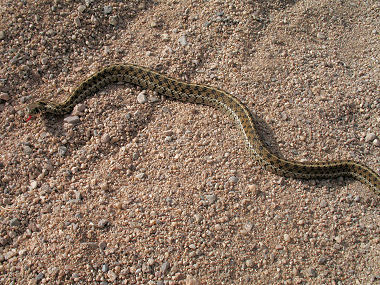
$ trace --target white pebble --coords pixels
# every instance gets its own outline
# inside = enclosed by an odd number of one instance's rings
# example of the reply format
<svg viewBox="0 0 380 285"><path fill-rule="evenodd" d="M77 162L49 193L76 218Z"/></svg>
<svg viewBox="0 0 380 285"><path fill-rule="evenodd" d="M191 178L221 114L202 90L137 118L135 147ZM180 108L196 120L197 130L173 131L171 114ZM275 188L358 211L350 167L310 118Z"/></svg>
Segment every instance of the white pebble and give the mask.
<svg viewBox="0 0 380 285"><path fill-rule="evenodd" d="M110 136L108 134L104 134L101 138L101 142L103 143L107 143L110 142Z"/></svg>
<svg viewBox="0 0 380 285"><path fill-rule="evenodd" d="M73 112L71 113L74 115L78 115L82 113L86 108L87 107L83 104L77 104L74 108Z"/></svg>
<svg viewBox="0 0 380 285"><path fill-rule="evenodd" d="M238 182L238 178L236 176L232 176L229 178L229 182L233 183L237 183Z"/></svg>
<svg viewBox="0 0 380 285"><path fill-rule="evenodd" d="M137 99L138 103L142 104L147 102L147 98L145 94L147 92L144 90L138 94Z"/></svg>
<svg viewBox="0 0 380 285"><path fill-rule="evenodd" d="M247 267L252 268L254 265L254 263L252 259L247 259L249 260L245 260L247 261L245 262Z"/></svg>
<svg viewBox="0 0 380 285"><path fill-rule="evenodd" d="M326 35L321 32L318 32L317 34L317 38L324 40L326 39Z"/></svg>
<svg viewBox="0 0 380 285"><path fill-rule="evenodd" d="M37 181L33 180L32 180L30 185L30 189L32 190L37 188L38 185Z"/></svg>
<svg viewBox="0 0 380 285"><path fill-rule="evenodd" d="M369 142L373 141L376 137L377 136L373 133L368 133L365 138L365 142Z"/></svg>
<svg viewBox="0 0 380 285"><path fill-rule="evenodd" d="M246 232L250 232L251 231L253 227L253 223L249 222L245 224L244 224L243 228Z"/></svg>
<svg viewBox="0 0 380 285"><path fill-rule="evenodd" d="M208 204L213 204L216 200L217 199L216 195L212 194L208 194L210 195L205 195L206 200L210 203Z"/></svg>
<svg viewBox="0 0 380 285"><path fill-rule="evenodd" d="M79 117L77 116L69 116L65 118L64 121L65 122L73 125L79 122Z"/></svg>
<svg viewBox="0 0 380 285"><path fill-rule="evenodd" d="M187 40L185 35L182 35L178 40L178 41L183 47L187 45Z"/></svg>
<svg viewBox="0 0 380 285"><path fill-rule="evenodd" d="M145 178L145 173L138 173L138 175L137 173L135 177L138 179L142 179Z"/></svg>

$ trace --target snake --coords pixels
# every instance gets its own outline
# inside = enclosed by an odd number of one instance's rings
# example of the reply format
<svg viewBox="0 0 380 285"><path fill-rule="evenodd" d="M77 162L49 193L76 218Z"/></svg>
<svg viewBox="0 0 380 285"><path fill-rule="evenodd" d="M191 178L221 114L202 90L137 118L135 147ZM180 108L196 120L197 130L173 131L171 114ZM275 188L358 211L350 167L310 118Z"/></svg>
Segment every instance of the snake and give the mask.
<svg viewBox="0 0 380 285"><path fill-rule="evenodd" d="M47 100L39 100L28 105L27 109L30 117L38 113L60 115L70 113L76 105L97 92L109 84L121 82L139 86L143 89L148 89L154 91L159 95L183 102L210 106L227 113L235 120L236 124L247 144L249 150L253 157L264 169L280 176L301 179L330 179L340 177L347 177L354 178L367 186L380 196L380 176L373 170L364 164L351 160L333 160L314 162L288 160L278 156L268 148L259 135L253 115L245 104L235 96L218 88L200 84L188 83L162 74L150 69L134 64L112 64L98 71L80 83L62 103L58 103Z"/></svg>

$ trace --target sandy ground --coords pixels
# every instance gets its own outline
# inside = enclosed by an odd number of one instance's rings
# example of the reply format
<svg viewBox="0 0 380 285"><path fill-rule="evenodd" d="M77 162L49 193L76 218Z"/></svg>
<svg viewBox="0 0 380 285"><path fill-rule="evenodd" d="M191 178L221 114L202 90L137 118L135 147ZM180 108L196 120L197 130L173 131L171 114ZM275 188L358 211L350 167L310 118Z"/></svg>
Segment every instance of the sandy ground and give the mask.
<svg viewBox="0 0 380 285"><path fill-rule="evenodd" d="M378 1L219 1L215 0L139 1L13 1L1 0L0 11L0 284L380 284L379 198L367 187L351 179L307 181L282 178L261 169L250 156L233 123L228 117L210 108L171 101L129 85L117 84L108 87L76 108L73 125L65 117L39 116L25 123L26 105L42 97L61 102L77 84L98 69L112 62L136 63L183 80L216 86L237 96L246 103L258 119L262 135L272 150L289 159L306 160L350 158L367 164L376 171L380 171L379 21L380 5Z"/></svg>

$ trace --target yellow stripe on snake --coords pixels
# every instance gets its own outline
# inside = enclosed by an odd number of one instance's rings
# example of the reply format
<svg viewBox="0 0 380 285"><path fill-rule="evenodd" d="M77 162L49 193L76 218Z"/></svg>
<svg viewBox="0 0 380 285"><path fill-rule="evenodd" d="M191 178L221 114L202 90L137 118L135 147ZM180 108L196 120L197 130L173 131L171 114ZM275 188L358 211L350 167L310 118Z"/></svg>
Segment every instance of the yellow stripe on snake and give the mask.
<svg viewBox="0 0 380 285"><path fill-rule="evenodd" d="M354 178L369 186L376 194L380 194L380 177L375 171L360 163L350 160L344 160L313 162L299 162L287 160L279 157L268 149L258 135L252 115L246 106L236 97L222 90L209 86L187 83L174 79L137 65L126 64L124 65L112 65L103 69L81 83L63 103L56 103L49 101L38 101L28 106L29 114L45 113L60 114L70 113L76 105L111 83L122 82L129 83L155 91L159 94L181 101L210 106L227 111L235 120L248 144L249 150L262 167L280 176L307 179L326 179L344 176Z"/></svg>

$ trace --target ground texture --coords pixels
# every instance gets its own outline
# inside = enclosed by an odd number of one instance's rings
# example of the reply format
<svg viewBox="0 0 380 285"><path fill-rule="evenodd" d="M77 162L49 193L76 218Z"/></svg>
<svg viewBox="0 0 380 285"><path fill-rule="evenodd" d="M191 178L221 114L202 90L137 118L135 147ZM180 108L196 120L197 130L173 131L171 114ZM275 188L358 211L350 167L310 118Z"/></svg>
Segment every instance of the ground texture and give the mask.
<svg viewBox="0 0 380 285"><path fill-rule="evenodd" d="M221 113L208 107L179 103L125 84L114 84L79 105L70 117L38 116L25 123L26 105L40 98L62 101L77 84L97 70L113 62L139 64L186 81L216 86L238 96L257 117L261 134L273 151L288 159L311 160L348 158L363 162L379 173L380 167L379 24L380 2L359 0L347 1L255 1L182 0L174 1L46 1L1 1L0 15L0 284L321 284L378 284L380 276L379 198L364 185L350 179L336 179L321 181L304 181L282 178L263 170L251 158L232 121Z"/></svg>

